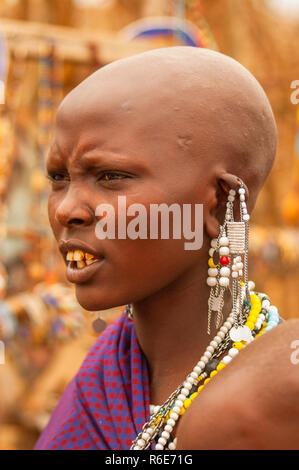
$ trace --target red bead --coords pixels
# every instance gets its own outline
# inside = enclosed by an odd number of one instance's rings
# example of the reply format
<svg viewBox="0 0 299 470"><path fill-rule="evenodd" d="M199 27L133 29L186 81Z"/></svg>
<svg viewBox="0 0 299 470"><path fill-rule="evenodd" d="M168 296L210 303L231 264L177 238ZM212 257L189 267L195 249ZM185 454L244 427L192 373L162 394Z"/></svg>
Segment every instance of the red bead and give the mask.
<svg viewBox="0 0 299 470"><path fill-rule="evenodd" d="M224 266L228 265L229 263L229 258L226 256L221 256L220 259L220 264Z"/></svg>

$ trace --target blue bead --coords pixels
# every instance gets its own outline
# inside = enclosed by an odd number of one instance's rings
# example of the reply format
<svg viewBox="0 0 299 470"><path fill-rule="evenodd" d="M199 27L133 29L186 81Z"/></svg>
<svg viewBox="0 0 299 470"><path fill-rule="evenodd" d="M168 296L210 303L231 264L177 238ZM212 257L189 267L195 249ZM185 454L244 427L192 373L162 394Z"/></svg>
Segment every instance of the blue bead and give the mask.
<svg viewBox="0 0 299 470"><path fill-rule="evenodd" d="M275 318L279 318L279 315L277 313L273 313L268 315L270 316L268 317Z"/></svg>

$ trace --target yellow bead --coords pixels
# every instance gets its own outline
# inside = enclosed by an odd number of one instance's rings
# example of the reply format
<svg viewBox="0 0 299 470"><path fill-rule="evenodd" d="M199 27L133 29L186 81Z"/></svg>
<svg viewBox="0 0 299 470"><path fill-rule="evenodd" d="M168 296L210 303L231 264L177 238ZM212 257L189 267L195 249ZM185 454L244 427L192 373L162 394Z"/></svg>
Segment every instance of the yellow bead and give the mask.
<svg viewBox="0 0 299 470"><path fill-rule="evenodd" d="M204 384L207 384L210 380L210 378L206 378L208 379L205 379Z"/></svg>
<svg viewBox="0 0 299 470"><path fill-rule="evenodd" d="M186 409L190 406L192 402L191 399L188 398L184 400L184 408Z"/></svg>
<svg viewBox="0 0 299 470"><path fill-rule="evenodd" d="M197 380L199 383L202 379L203 380L202 376L199 376Z"/></svg>
<svg viewBox="0 0 299 470"><path fill-rule="evenodd" d="M182 407L179 413L179 415L183 415L185 413L186 409L183 407Z"/></svg>
<svg viewBox="0 0 299 470"><path fill-rule="evenodd" d="M260 309L258 308L255 309L254 308L252 312L250 312L251 315L258 316L260 312Z"/></svg>
<svg viewBox="0 0 299 470"><path fill-rule="evenodd" d="M226 365L226 364L220 362L217 366L216 369L217 370L219 371L223 369Z"/></svg>
<svg viewBox="0 0 299 470"><path fill-rule="evenodd" d="M198 392L194 392L191 396L192 397L190 397L192 401L198 394Z"/></svg>
<svg viewBox="0 0 299 470"><path fill-rule="evenodd" d="M256 294L251 294L251 302L252 308L254 308L258 310L261 310L261 302L259 298Z"/></svg>
<svg viewBox="0 0 299 470"><path fill-rule="evenodd" d="M259 310L259 306L255 303L254 302L251 306L250 313L257 312Z"/></svg>
<svg viewBox="0 0 299 470"><path fill-rule="evenodd" d="M217 266L217 264L216 266L213 260L213 258L209 258L208 263L209 267L214 268L218 267Z"/></svg>
<svg viewBox="0 0 299 470"><path fill-rule="evenodd" d="M218 372L217 370L213 370L210 374L210 378L214 377Z"/></svg>
<svg viewBox="0 0 299 470"><path fill-rule="evenodd" d="M250 295L251 300L251 304L253 301L259 301L259 296L258 298L257 294L254 294L254 293Z"/></svg>
<svg viewBox="0 0 299 470"><path fill-rule="evenodd" d="M160 421L161 420L161 416L158 416L158 417L155 422L154 424L157 425Z"/></svg>
<svg viewBox="0 0 299 470"><path fill-rule="evenodd" d="M204 385L202 385L198 387L198 394L204 387Z"/></svg>
<svg viewBox="0 0 299 470"><path fill-rule="evenodd" d="M254 328L254 323L250 321L246 321L245 326L248 326L250 329L251 330L255 329Z"/></svg>
<svg viewBox="0 0 299 470"><path fill-rule="evenodd" d="M233 344L233 348L235 348L239 350L241 350L243 347L244 346L242 342L234 342Z"/></svg>

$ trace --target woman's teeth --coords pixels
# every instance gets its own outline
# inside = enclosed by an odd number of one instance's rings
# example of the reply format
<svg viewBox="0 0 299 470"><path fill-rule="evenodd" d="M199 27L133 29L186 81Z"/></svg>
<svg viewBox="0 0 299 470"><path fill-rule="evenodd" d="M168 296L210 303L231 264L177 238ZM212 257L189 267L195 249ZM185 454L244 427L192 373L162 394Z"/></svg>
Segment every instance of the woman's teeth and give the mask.
<svg viewBox="0 0 299 470"><path fill-rule="evenodd" d="M99 260L99 258L97 258L93 255L89 253L86 253L81 250L77 250L73 251L68 251L66 256L66 260L76 262L76 267L80 269L84 268L84 267L94 263L95 262Z"/></svg>

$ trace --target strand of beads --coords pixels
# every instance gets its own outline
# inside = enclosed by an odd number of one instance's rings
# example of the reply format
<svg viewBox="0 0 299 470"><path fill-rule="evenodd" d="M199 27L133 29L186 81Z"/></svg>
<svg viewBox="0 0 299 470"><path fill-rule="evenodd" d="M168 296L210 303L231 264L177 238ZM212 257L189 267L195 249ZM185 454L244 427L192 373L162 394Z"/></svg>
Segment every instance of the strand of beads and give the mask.
<svg viewBox="0 0 299 470"><path fill-rule="evenodd" d="M213 339L200 359L182 385L178 389L176 399L173 407L165 420L168 431L164 430L169 434L162 435L158 438L158 442L156 446L156 450L163 450L167 442L167 435L169 437L179 418L179 415L184 402L189 395L191 390L195 383L197 383L198 379L203 372L207 364L219 346L223 341L225 335L232 326L233 322L233 317L231 313L225 322L226 326L223 325ZM138 435L131 446L131 450L139 450L148 448L153 437L157 434L154 430L158 417L155 414L152 419L143 426L143 430ZM161 409L165 410L165 404L163 404ZM224 332L221 328L225 328L225 332ZM159 425L161 421L158 420Z"/></svg>
<svg viewBox="0 0 299 470"><path fill-rule="evenodd" d="M249 221L250 217L247 211L247 208L245 200L246 200L245 195L246 192L244 188L240 187L238 191L239 193L240 200L242 212L243 220L245 221Z"/></svg>
<svg viewBox="0 0 299 470"><path fill-rule="evenodd" d="M208 286L213 287L215 287L217 283L217 279L218 273L217 264L215 264L213 257L216 249L217 239L212 239L211 242L211 247L209 250L209 255L210 257L208 261L208 267L209 265L208 271L208 275L207 282Z"/></svg>
<svg viewBox="0 0 299 470"><path fill-rule="evenodd" d="M230 267L228 266L230 262L229 253L230 255L229 245L229 241L226 235L225 229L225 225L221 227L219 239L211 239L211 247L209 251L210 257L208 261L209 266L208 271L207 284L211 289L208 304L208 326L207 331L210 335L210 329L212 312L217 312L216 323L216 328L218 328L222 320L222 311L224 303L224 295L225 289L229 287Z"/></svg>
<svg viewBox="0 0 299 470"><path fill-rule="evenodd" d="M245 341L234 342L226 354L220 361L216 359L226 336L233 324L233 312L231 313L207 348L204 354L193 370L187 377L185 381L172 396L176 394L176 398L170 410L165 415L165 404L160 407L156 406L151 408L153 415L149 422L144 425L142 431L137 437L133 443L131 449L138 450L147 448L157 439L155 450L163 450L166 446L170 450L174 450L176 446L176 440L171 441L171 434L178 420L186 411L200 392L213 377L236 357L242 349L248 345L253 339L258 337L263 333L275 327L280 321L280 317L277 308L271 305L268 297L263 294L253 292L250 294L251 306L250 311L246 320L247 325L251 330L252 336ZM247 283L251 292L254 288L254 282ZM163 424L163 430L161 424Z"/></svg>
<svg viewBox="0 0 299 470"><path fill-rule="evenodd" d="M190 397L195 398L194 394L197 390L194 386L200 376L200 380L205 377L204 371L213 354L215 353L222 344L225 337L233 324L233 313L231 313L218 332L210 343L205 352L196 365L191 373L187 377L182 386L178 388L177 398L172 409L165 419L166 425L160 436L156 445L156 450L163 450L177 421L178 421L180 414L184 413L183 407L185 400ZM157 423L160 425L163 416L154 416L150 422L143 426L143 430L138 435L132 445L131 450L139 450L148 448L153 437L157 434L153 429ZM165 404L163 404L161 409L165 410ZM167 432L162 435L162 434L165 430Z"/></svg>
<svg viewBox="0 0 299 470"><path fill-rule="evenodd" d="M228 266L230 261L229 258L230 251L229 248L229 240L225 234L223 235L225 236L220 237L219 242L219 255L220 257L219 262L221 266L219 272L220 276L219 281L219 285L222 287L228 287L229 285L230 268Z"/></svg>
<svg viewBox="0 0 299 470"><path fill-rule="evenodd" d="M204 380L203 385L198 386L197 392L189 395L184 403L184 407L187 408L189 407L192 401L197 395L199 391L201 391L205 384L207 384L211 378L230 362L239 352L244 347L250 343L254 339L249 339L246 341L233 343L232 348L229 349L228 353L224 356L220 362L215 359L214 358L210 360L205 369L205 372L208 372L209 376ZM265 321L265 316L256 311L259 307L261 312L261 302L256 294L251 294L252 306L248 318L250 318L250 321L254 320L253 328L255 328L258 332L262 327L263 323L261 323L261 319ZM225 331L226 325L223 325L224 327L222 331Z"/></svg>

